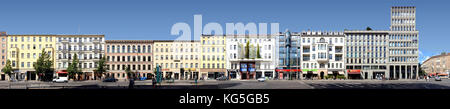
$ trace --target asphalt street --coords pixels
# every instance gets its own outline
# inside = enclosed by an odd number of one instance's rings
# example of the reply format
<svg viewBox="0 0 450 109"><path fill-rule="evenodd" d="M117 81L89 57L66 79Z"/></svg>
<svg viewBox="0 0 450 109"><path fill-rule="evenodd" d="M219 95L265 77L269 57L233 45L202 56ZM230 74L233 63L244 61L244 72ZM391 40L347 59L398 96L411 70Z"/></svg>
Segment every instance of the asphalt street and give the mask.
<svg viewBox="0 0 450 109"><path fill-rule="evenodd" d="M152 81L135 81L135 85L134 88L139 89L209 89L450 89L450 79L442 79L442 81L438 81L410 80L384 80L386 81L378 80L268 80L264 82L259 82L255 80L241 80L219 81L211 80L195 82L190 80L176 80L175 82L171 83L164 82L156 87L152 86ZM111 82L91 81L71 81L67 83L40 82L38 81L26 81L14 82L0 81L0 89L128 89L129 83L128 81Z"/></svg>

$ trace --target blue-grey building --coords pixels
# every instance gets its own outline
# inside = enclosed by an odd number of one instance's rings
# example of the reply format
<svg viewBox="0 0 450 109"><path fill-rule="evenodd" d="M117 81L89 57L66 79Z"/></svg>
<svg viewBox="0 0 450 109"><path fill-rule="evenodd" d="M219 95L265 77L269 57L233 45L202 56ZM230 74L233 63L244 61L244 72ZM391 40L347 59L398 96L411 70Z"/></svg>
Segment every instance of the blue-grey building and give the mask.
<svg viewBox="0 0 450 109"><path fill-rule="evenodd" d="M300 62L300 39L300 34L295 32L291 33L288 29L285 33L280 33L278 39L278 45L277 45L279 49L278 52L278 59L279 57L278 65L276 69L276 73L275 78L282 79L298 79L301 77Z"/></svg>

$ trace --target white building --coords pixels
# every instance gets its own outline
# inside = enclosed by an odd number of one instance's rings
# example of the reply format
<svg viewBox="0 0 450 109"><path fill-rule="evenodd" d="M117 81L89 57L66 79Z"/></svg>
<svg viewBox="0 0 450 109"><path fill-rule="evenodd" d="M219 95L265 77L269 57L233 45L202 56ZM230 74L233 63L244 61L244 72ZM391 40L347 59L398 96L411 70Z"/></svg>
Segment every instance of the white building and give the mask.
<svg viewBox="0 0 450 109"><path fill-rule="evenodd" d="M227 71L231 79L255 79L261 77L265 77L272 78L275 74L274 70L277 64L277 58L275 57L276 51L276 41L273 35L226 35L226 55ZM259 57L257 52L259 47ZM246 49L248 46L248 52Z"/></svg>
<svg viewBox="0 0 450 109"><path fill-rule="evenodd" d="M344 51L345 41L343 32L331 32L309 31L301 33L301 48L300 52L301 56L301 66L304 79L322 79L327 75L335 77L339 75L344 75L345 70L345 66L344 57L345 53Z"/></svg>
<svg viewBox="0 0 450 109"><path fill-rule="evenodd" d="M98 79L96 78L102 75L100 75L94 76L94 70L95 70L97 66L97 62L104 56L104 48L105 42L104 35L59 35L61 36L57 37L56 44L56 70L66 70L72 61L74 55L77 54L77 58L79 59L79 66L84 74L80 77L83 79L88 79L86 80L94 79Z"/></svg>

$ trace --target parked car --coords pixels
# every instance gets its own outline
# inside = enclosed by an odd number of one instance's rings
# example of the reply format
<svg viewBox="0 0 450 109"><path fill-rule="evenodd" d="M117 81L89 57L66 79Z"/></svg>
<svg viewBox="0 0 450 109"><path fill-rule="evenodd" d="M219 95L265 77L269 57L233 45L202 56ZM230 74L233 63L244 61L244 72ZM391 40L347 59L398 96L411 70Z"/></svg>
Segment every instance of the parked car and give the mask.
<svg viewBox="0 0 450 109"><path fill-rule="evenodd" d="M264 82L266 79L263 77L259 78L258 77L257 81L262 82Z"/></svg>
<svg viewBox="0 0 450 109"><path fill-rule="evenodd" d="M67 83L68 81L68 77L58 77L54 79L53 78L53 82L60 83L64 83L62 82Z"/></svg>
<svg viewBox="0 0 450 109"><path fill-rule="evenodd" d="M441 81L441 78L439 76L435 76L435 81Z"/></svg>
<svg viewBox="0 0 450 109"><path fill-rule="evenodd" d="M119 79L111 78L107 78L102 81L104 82L117 82L118 80Z"/></svg>
<svg viewBox="0 0 450 109"><path fill-rule="evenodd" d="M228 80L228 78L224 76L222 76L215 79L221 81Z"/></svg>

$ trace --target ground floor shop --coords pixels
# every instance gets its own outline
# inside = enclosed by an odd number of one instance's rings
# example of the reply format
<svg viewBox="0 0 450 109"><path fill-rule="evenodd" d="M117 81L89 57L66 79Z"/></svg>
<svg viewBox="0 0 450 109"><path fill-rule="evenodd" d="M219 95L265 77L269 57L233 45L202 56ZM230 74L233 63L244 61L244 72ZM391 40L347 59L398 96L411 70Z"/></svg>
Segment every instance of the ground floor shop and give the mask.
<svg viewBox="0 0 450 109"><path fill-rule="evenodd" d="M276 69L275 70L275 71L277 75L277 77L275 78L282 80L297 80L301 79L302 73L301 69L298 67L289 67L291 68L284 67L280 67Z"/></svg>
<svg viewBox="0 0 450 109"><path fill-rule="evenodd" d="M199 79L202 80L213 80L218 78L221 77L229 78L229 76L226 69L210 69L204 68L206 69L200 69L200 75Z"/></svg>
<svg viewBox="0 0 450 109"><path fill-rule="evenodd" d="M200 71L198 69L192 68L180 68L178 69L161 69L162 75L164 79L168 79L183 80L189 80L200 79Z"/></svg>
<svg viewBox="0 0 450 109"><path fill-rule="evenodd" d="M332 79L343 79L339 77L341 77L344 76L345 79L345 72L344 69L302 69L302 79L309 80Z"/></svg>

